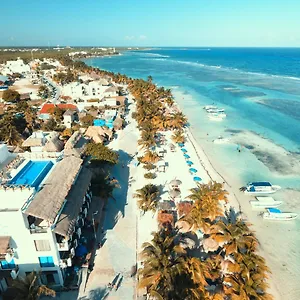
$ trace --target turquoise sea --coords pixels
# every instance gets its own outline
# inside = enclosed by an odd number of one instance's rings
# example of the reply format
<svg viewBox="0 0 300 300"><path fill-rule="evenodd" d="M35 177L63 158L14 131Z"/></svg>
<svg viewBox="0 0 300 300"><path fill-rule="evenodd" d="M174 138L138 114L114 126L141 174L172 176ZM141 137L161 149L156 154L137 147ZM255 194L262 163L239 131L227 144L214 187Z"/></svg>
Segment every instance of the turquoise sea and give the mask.
<svg viewBox="0 0 300 300"><path fill-rule="evenodd" d="M106 70L122 73L135 78L146 78L151 75L155 83L171 88L180 107L189 119L191 128L199 144L201 144L207 153L229 177L242 183L257 180L269 180L274 184L278 184L286 188L300 189L300 174L297 170L300 157L300 49L267 48L162 48L140 51L129 51L117 56L85 59L86 64ZM226 109L227 117L223 122L209 121L203 106L212 104L217 105ZM219 136L227 137L234 142L218 145L211 142ZM236 147L241 147L242 151L238 152Z"/></svg>

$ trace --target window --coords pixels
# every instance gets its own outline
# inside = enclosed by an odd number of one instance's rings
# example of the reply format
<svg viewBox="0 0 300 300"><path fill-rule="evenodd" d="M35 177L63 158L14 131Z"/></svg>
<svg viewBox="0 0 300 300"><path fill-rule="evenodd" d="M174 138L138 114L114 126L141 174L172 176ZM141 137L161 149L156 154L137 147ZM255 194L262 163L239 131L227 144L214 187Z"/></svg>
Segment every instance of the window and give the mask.
<svg viewBox="0 0 300 300"><path fill-rule="evenodd" d="M51 249L50 244L48 240L34 240L36 251L50 251Z"/></svg>
<svg viewBox="0 0 300 300"><path fill-rule="evenodd" d="M43 257L39 257L40 266L43 267L54 267L54 263L53 258L52 256L47 256Z"/></svg>
<svg viewBox="0 0 300 300"><path fill-rule="evenodd" d="M16 268L16 266L14 261L13 259L9 262L5 261L7 260L1 261L1 268L4 269L12 269Z"/></svg>

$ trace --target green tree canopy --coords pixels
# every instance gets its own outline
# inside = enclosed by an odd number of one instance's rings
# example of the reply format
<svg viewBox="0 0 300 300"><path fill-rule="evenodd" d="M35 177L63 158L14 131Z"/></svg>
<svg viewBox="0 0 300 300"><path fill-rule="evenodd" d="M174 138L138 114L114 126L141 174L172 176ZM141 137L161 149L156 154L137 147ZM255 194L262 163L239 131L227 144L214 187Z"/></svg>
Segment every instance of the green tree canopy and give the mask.
<svg viewBox="0 0 300 300"><path fill-rule="evenodd" d="M93 122L95 118L92 115L88 114L87 115L81 118L80 117L80 121L83 127L88 127L93 125Z"/></svg>
<svg viewBox="0 0 300 300"><path fill-rule="evenodd" d="M20 94L18 92L11 89L8 89L3 92L2 98L4 101L11 102L16 102L20 100Z"/></svg>
<svg viewBox="0 0 300 300"><path fill-rule="evenodd" d="M115 165L118 161L118 154L114 151L104 145L99 143L95 143L91 142L86 145L85 150L85 154L89 156L91 156L91 162L94 164L110 164Z"/></svg>

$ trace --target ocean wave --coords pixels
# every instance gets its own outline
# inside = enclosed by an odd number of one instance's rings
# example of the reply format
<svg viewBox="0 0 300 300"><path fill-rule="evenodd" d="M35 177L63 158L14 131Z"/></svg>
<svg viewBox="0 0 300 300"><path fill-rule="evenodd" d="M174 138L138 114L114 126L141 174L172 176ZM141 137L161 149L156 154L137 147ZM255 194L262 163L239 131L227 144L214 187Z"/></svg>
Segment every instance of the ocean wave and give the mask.
<svg viewBox="0 0 300 300"><path fill-rule="evenodd" d="M300 78L298 77L289 76L285 75L279 75L264 73L248 71L245 71L237 68L225 67L221 65L209 65L197 62L191 62L187 61L175 60L170 59L169 62L184 64L193 66L198 67L210 69L218 69L221 71L225 71L230 72L235 71L245 75L254 75L262 77L269 77L281 79L286 79L300 81Z"/></svg>
<svg viewBox="0 0 300 300"><path fill-rule="evenodd" d="M159 57L168 58L171 56L158 54L157 53L153 53L143 52L142 54L147 56L154 57Z"/></svg>

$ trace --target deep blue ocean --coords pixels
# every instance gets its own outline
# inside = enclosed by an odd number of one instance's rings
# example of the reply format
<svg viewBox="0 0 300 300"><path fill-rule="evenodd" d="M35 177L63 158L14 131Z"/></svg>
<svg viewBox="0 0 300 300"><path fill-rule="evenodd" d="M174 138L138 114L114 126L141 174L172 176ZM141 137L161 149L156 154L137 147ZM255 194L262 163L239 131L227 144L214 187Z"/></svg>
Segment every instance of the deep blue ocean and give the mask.
<svg viewBox="0 0 300 300"><path fill-rule="evenodd" d="M86 59L87 64L107 70L122 73L135 78L146 78L151 75L155 83L171 88L176 100L189 119L191 127L198 142L202 144L212 158L217 159L224 171L240 178L244 181L253 180L270 180L276 184L280 184L286 187L300 188L300 174L295 174L279 162L284 160L284 156L279 156L276 160L276 150L265 151L265 146L257 144L257 140L248 140L247 132L252 132L268 141L280 146L288 151L288 155L295 156L294 164L300 151L300 48L161 48L141 51L129 51L117 56ZM246 146L240 155L236 155L236 144L215 145L211 142L218 136L231 137L240 131L244 134L236 138L244 138L243 142ZM217 122L209 121L202 106L214 104L226 109L227 117L223 122Z"/></svg>

